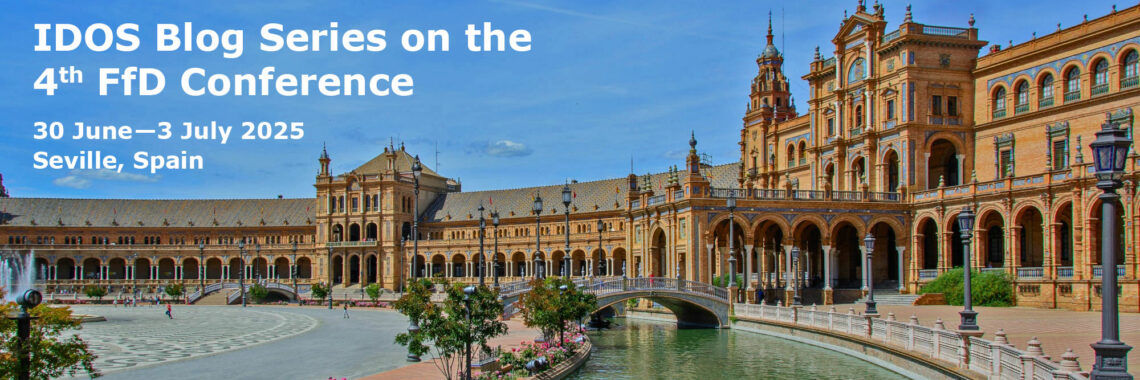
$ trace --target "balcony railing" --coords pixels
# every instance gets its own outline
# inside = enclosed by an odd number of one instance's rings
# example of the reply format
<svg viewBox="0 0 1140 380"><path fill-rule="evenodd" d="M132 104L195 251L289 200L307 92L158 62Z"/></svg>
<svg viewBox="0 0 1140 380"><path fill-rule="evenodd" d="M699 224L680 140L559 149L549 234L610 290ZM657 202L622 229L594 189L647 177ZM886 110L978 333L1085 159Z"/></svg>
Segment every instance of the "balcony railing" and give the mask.
<svg viewBox="0 0 1140 380"><path fill-rule="evenodd" d="M1054 97L1051 96L1046 98L1040 98L1038 106L1039 108L1043 108L1050 107L1054 105Z"/></svg>
<svg viewBox="0 0 1140 380"><path fill-rule="evenodd" d="M377 241L373 240L368 241L350 241L328 242L326 244L327 247L373 247L377 245Z"/></svg>
<svg viewBox="0 0 1140 380"><path fill-rule="evenodd" d="M945 119L946 124L949 125L955 125L953 126L961 125L961 118L957 116L947 116Z"/></svg>
<svg viewBox="0 0 1140 380"><path fill-rule="evenodd" d="M1006 268L998 267L996 268L981 268L980 267L979 272L984 273L995 273L1004 272Z"/></svg>
<svg viewBox="0 0 1140 380"><path fill-rule="evenodd" d="M795 190L794 195L795 199L810 200L821 200L824 198L825 192L821 191L811 190Z"/></svg>
<svg viewBox="0 0 1140 380"><path fill-rule="evenodd" d="M1067 102L1078 100L1080 99L1080 93L1079 89L1074 91L1064 92L1064 100Z"/></svg>
<svg viewBox="0 0 1140 380"><path fill-rule="evenodd" d="M926 25L922 28L923 34L954 37L967 38L969 37L969 30L965 28Z"/></svg>
<svg viewBox="0 0 1140 380"><path fill-rule="evenodd" d="M1103 265L1095 265L1093 268L1093 278L1101 278L1103 275ZM1124 277L1126 272L1125 271L1125 267L1122 265L1117 265L1116 270L1117 268L1117 277Z"/></svg>
<svg viewBox="0 0 1140 380"><path fill-rule="evenodd" d="M896 192L870 192L871 200L877 202L898 202L900 198L900 194Z"/></svg>
<svg viewBox="0 0 1140 380"><path fill-rule="evenodd" d="M833 191L832 194L833 199L837 200L846 201L862 201L862 193L858 191Z"/></svg>
<svg viewBox="0 0 1140 380"><path fill-rule="evenodd" d="M1024 113L1029 111L1029 104L1027 103L1022 103L1024 104L1019 104L1015 106L1015 110L1014 112L1015 114L1019 114Z"/></svg>
<svg viewBox="0 0 1140 380"><path fill-rule="evenodd" d="M1140 82L1140 76L1132 76L1134 77L1122 78L1120 86L1122 89L1127 88L1136 87Z"/></svg>
<svg viewBox="0 0 1140 380"><path fill-rule="evenodd" d="M648 198L647 203L646 201L647 206L651 206L664 203L666 202L666 195L662 194L662 195L653 196Z"/></svg>
<svg viewBox="0 0 1140 380"><path fill-rule="evenodd" d="M1040 279L1044 277L1044 269L1041 267L1021 267L1017 269L1017 277L1020 279Z"/></svg>
<svg viewBox="0 0 1140 380"><path fill-rule="evenodd" d="M897 38L901 35L901 30L896 30L895 31L885 34L882 38L880 43L885 44Z"/></svg>
<svg viewBox="0 0 1140 380"><path fill-rule="evenodd" d="M1101 95L1109 92L1109 87L1108 83L1102 83L1104 84L1100 84L1092 86L1091 91L1091 95L1094 96Z"/></svg>
<svg viewBox="0 0 1140 380"><path fill-rule="evenodd" d="M931 116L927 119L929 120L929 124L934 125L942 125L943 123L943 118L940 116Z"/></svg>
<svg viewBox="0 0 1140 380"><path fill-rule="evenodd" d="M1006 110L1005 108L1001 108L999 109L995 109L992 114L993 119L1005 118L1006 114Z"/></svg>
<svg viewBox="0 0 1140 380"><path fill-rule="evenodd" d="M1067 267L1057 267L1057 277L1062 279L1071 278L1073 277L1073 267L1069 266Z"/></svg>

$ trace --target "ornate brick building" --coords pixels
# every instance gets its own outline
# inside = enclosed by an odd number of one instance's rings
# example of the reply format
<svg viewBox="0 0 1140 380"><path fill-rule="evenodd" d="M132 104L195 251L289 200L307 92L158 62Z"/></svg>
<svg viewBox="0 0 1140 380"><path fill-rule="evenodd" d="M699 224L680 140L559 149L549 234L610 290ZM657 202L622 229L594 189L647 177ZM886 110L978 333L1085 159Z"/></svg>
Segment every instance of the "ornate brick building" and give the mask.
<svg viewBox="0 0 1140 380"><path fill-rule="evenodd" d="M1112 123L1132 132L1134 107L1140 104L1140 7L1131 7L1013 46L985 45L971 17L962 28L918 24L908 8L902 25L889 26L878 3L868 10L861 1L825 47L795 54L811 54L806 113L798 113L769 24L742 122L739 163L713 166L701 161L694 135L686 161L663 172L565 185L571 194L569 207L562 204L562 185L463 193L458 182L425 168L417 189L411 169L416 157L395 145L348 173L330 174L328 152L319 155L314 198L247 200L91 200L0 197L0 241L10 250L35 250L40 274L51 290L95 283L120 289L136 286L154 288L176 280L192 285L256 278L287 283L294 272L299 283L328 282L351 290L372 282L396 289L409 276L442 276L474 283L480 270L513 281L541 274L674 277L709 282L733 269L743 276L750 298L757 287L790 291L791 272L803 273L806 302L849 302L861 296L870 278L876 288L910 292L968 258L976 269L1006 272L1013 280L1018 304L1084 310L1099 306L1099 205L1086 147L1103 123ZM1135 155L1123 193L1121 264L1122 310L1140 312L1140 283L1137 279L1138 240ZM954 217L967 205L978 214L971 255L965 255ZM533 209L536 197L545 200L537 216ZM782 291L768 291L769 298L786 298ZM480 240L480 206L486 233ZM235 244L245 238L245 258Z"/></svg>

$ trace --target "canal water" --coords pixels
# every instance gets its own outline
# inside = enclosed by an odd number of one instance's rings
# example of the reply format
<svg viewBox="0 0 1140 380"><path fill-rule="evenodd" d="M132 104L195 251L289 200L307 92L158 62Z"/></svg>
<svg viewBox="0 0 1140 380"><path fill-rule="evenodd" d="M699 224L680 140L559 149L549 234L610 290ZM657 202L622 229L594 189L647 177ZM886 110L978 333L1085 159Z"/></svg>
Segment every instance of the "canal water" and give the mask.
<svg viewBox="0 0 1140 380"><path fill-rule="evenodd" d="M591 358L571 379L794 379L900 379L901 375L857 358L810 345L754 333L724 329L677 329L674 323L668 323L618 318L614 321L620 325L613 329L589 333L594 347Z"/></svg>

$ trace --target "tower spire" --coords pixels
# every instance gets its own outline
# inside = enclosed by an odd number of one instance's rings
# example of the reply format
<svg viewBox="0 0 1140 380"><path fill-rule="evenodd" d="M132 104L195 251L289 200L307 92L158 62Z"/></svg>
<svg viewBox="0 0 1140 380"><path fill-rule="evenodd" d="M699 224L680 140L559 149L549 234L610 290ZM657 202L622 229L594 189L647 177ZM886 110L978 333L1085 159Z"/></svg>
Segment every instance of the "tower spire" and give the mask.
<svg viewBox="0 0 1140 380"><path fill-rule="evenodd" d="M769 10L768 21L767 37L767 41L768 45L772 45L773 41L772 20L772 14L771 10Z"/></svg>

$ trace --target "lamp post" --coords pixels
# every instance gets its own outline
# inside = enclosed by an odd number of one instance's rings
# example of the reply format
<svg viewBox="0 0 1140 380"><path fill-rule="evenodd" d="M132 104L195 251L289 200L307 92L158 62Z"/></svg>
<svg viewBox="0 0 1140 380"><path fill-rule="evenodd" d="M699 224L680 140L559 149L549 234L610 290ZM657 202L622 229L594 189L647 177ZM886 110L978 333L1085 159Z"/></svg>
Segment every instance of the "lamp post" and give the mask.
<svg viewBox="0 0 1140 380"><path fill-rule="evenodd" d="M205 271L206 265L204 261L204 250L205 246L204 239L199 239L199 243L198 246L200 254L199 261L199 271L198 276L200 280L200 291L204 291L205 285L204 286L205 275Z"/></svg>
<svg viewBox="0 0 1140 380"><path fill-rule="evenodd" d="M563 346L564 338L564 333L565 321L562 316L563 310L558 310L560 323L559 328L559 347ZM559 297L566 297L566 293L568 289L567 285L564 284L559 287Z"/></svg>
<svg viewBox="0 0 1140 380"><path fill-rule="evenodd" d="M869 231L864 240L866 252L866 269L868 293L868 297L866 303L865 315L878 315L873 291L872 266L873 252L875 240L874 236Z"/></svg>
<svg viewBox="0 0 1140 380"><path fill-rule="evenodd" d="M241 264L239 282L241 295L242 307L246 307L245 287L244 285L246 260L245 249L245 238L242 238L237 244L239 251L239 257Z"/></svg>
<svg viewBox="0 0 1140 380"><path fill-rule="evenodd" d="M969 206L965 206L958 216L958 222L961 238L963 243L964 283L964 308L960 313L960 321L959 330L964 331L976 331L980 328L976 323L977 312L972 309L971 270L971 264L972 256L970 248L972 239L972 232L975 216Z"/></svg>
<svg viewBox="0 0 1140 380"><path fill-rule="evenodd" d="M137 284L136 277L134 273L135 264L135 260L137 256L137 253L128 255L126 259L130 262L131 268L130 270L131 272L132 297L136 299L138 298L137 293L138 293L137 288Z"/></svg>
<svg viewBox="0 0 1140 380"><path fill-rule="evenodd" d="M32 321L39 318L30 314L28 310L34 308L42 302L42 294L37 290L33 289L29 289L17 296L16 301L20 307L20 311L9 316L7 318L16 322L17 326L17 341L18 343L15 356L17 356L16 379L21 380L29 380L31 372L31 360L30 356L31 342L29 341Z"/></svg>
<svg viewBox="0 0 1140 380"><path fill-rule="evenodd" d="M599 243L598 247L599 253L603 252L602 250L603 242L602 238L602 234L605 228L605 224L600 218L597 222L596 228L598 233L599 239ZM592 264L591 269L590 275L592 278L596 269ZM599 259L603 259L599 254Z"/></svg>
<svg viewBox="0 0 1140 380"><path fill-rule="evenodd" d="M299 306L300 304L299 294L297 286L297 280L298 272L297 259L296 255L297 255L298 244L295 239L292 244L292 256L290 272L290 276L292 280L292 286L294 294Z"/></svg>
<svg viewBox="0 0 1140 380"><path fill-rule="evenodd" d="M479 260L477 263L479 282L480 287L485 286L485 270L486 258L484 249L484 245L486 221L484 215L484 208L481 202L478 209L479 215Z"/></svg>
<svg viewBox="0 0 1140 380"><path fill-rule="evenodd" d="M791 253L794 271L793 276L794 285L793 286L794 291L793 300L793 306L802 306L802 298L800 294L800 275L799 258L800 250L798 246L793 246L791 249Z"/></svg>
<svg viewBox="0 0 1140 380"><path fill-rule="evenodd" d="M1104 192L1098 197L1101 201L1101 240L1100 248L1102 273L1101 288L1102 316L1101 339L1091 345L1095 352L1095 361L1091 375L1091 379L1132 379L1127 367L1127 353L1131 348L1119 339L1118 302L1116 259L1115 251L1121 243L1116 232L1117 216L1116 205L1121 198L1116 192L1122 185L1127 154L1132 143L1125 130L1118 127L1109 119L1096 134L1096 140L1090 145L1094 155L1095 174L1098 180L1096 186Z"/></svg>
<svg viewBox="0 0 1140 380"><path fill-rule="evenodd" d="M494 246L492 254L492 267L493 283L495 288L499 288L499 277L497 269L498 267L497 257L498 249L498 236L497 229L500 223L500 219L499 214L496 210L491 213L492 220L492 224L494 227Z"/></svg>
<svg viewBox="0 0 1140 380"><path fill-rule="evenodd" d="M728 287L731 288L736 287L735 275L736 271L735 267L736 261L734 253L735 249L734 232L734 226L735 222L734 217L734 212L737 205L735 189L730 189L728 198L726 202L730 214L729 223L729 233L728 237L729 255L728 264L729 262L729 272Z"/></svg>
<svg viewBox="0 0 1140 380"><path fill-rule="evenodd" d="M569 228L570 206L572 199L572 193L567 182L564 186L561 192L562 200L565 210L565 251L563 261L563 273L564 277L569 277L572 275L571 270L572 265L570 265L572 259L570 255L570 235Z"/></svg>
<svg viewBox="0 0 1140 380"><path fill-rule="evenodd" d="M328 309L332 311L333 295L333 272L332 261L333 247L329 246L331 247L327 247L328 255L328 259L327 261L329 270L328 277L328 286L327 290L328 294Z"/></svg>
<svg viewBox="0 0 1140 380"><path fill-rule="evenodd" d="M420 180L422 173L422 167L417 154L411 168L413 173L414 183L413 218L411 238L413 241L413 255L409 262L409 277L415 278L415 270L416 260L418 257L418 197L420 184Z"/></svg>
<svg viewBox="0 0 1140 380"><path fill-rule="evenodd" d="M256 272L254 277L259 284L263 276L257 266L257 261L261 261L260 249L261 251L260 243L255 241L255 250L257 257L253 264L253 270Z"/></svg>
<svg viewBox="0 0 1140 380"><path fill-rule="evenodd" d="M542 278L539 268L540 261L539 254L541 253L540 248L541 226L541 215L543 208L543 202L541 196L536 192L532 207L532 211L535 213L536 219L536 228L535 232L536 242L534 257L534 277L537 279Z"/></svg>
<svg viewBox="0 0 1140 380"><path fill-rule="evenodd" d="M464 293L463 299L466 310L466 315L467 325L465 341L466 345L465 355L466 357L466 364L464 373L466 380L471 380L471 353L472 335L471 331L473 327L472 325L471 308L471 297L475 292L475 286L468 286L463 289Z"/></svg>

